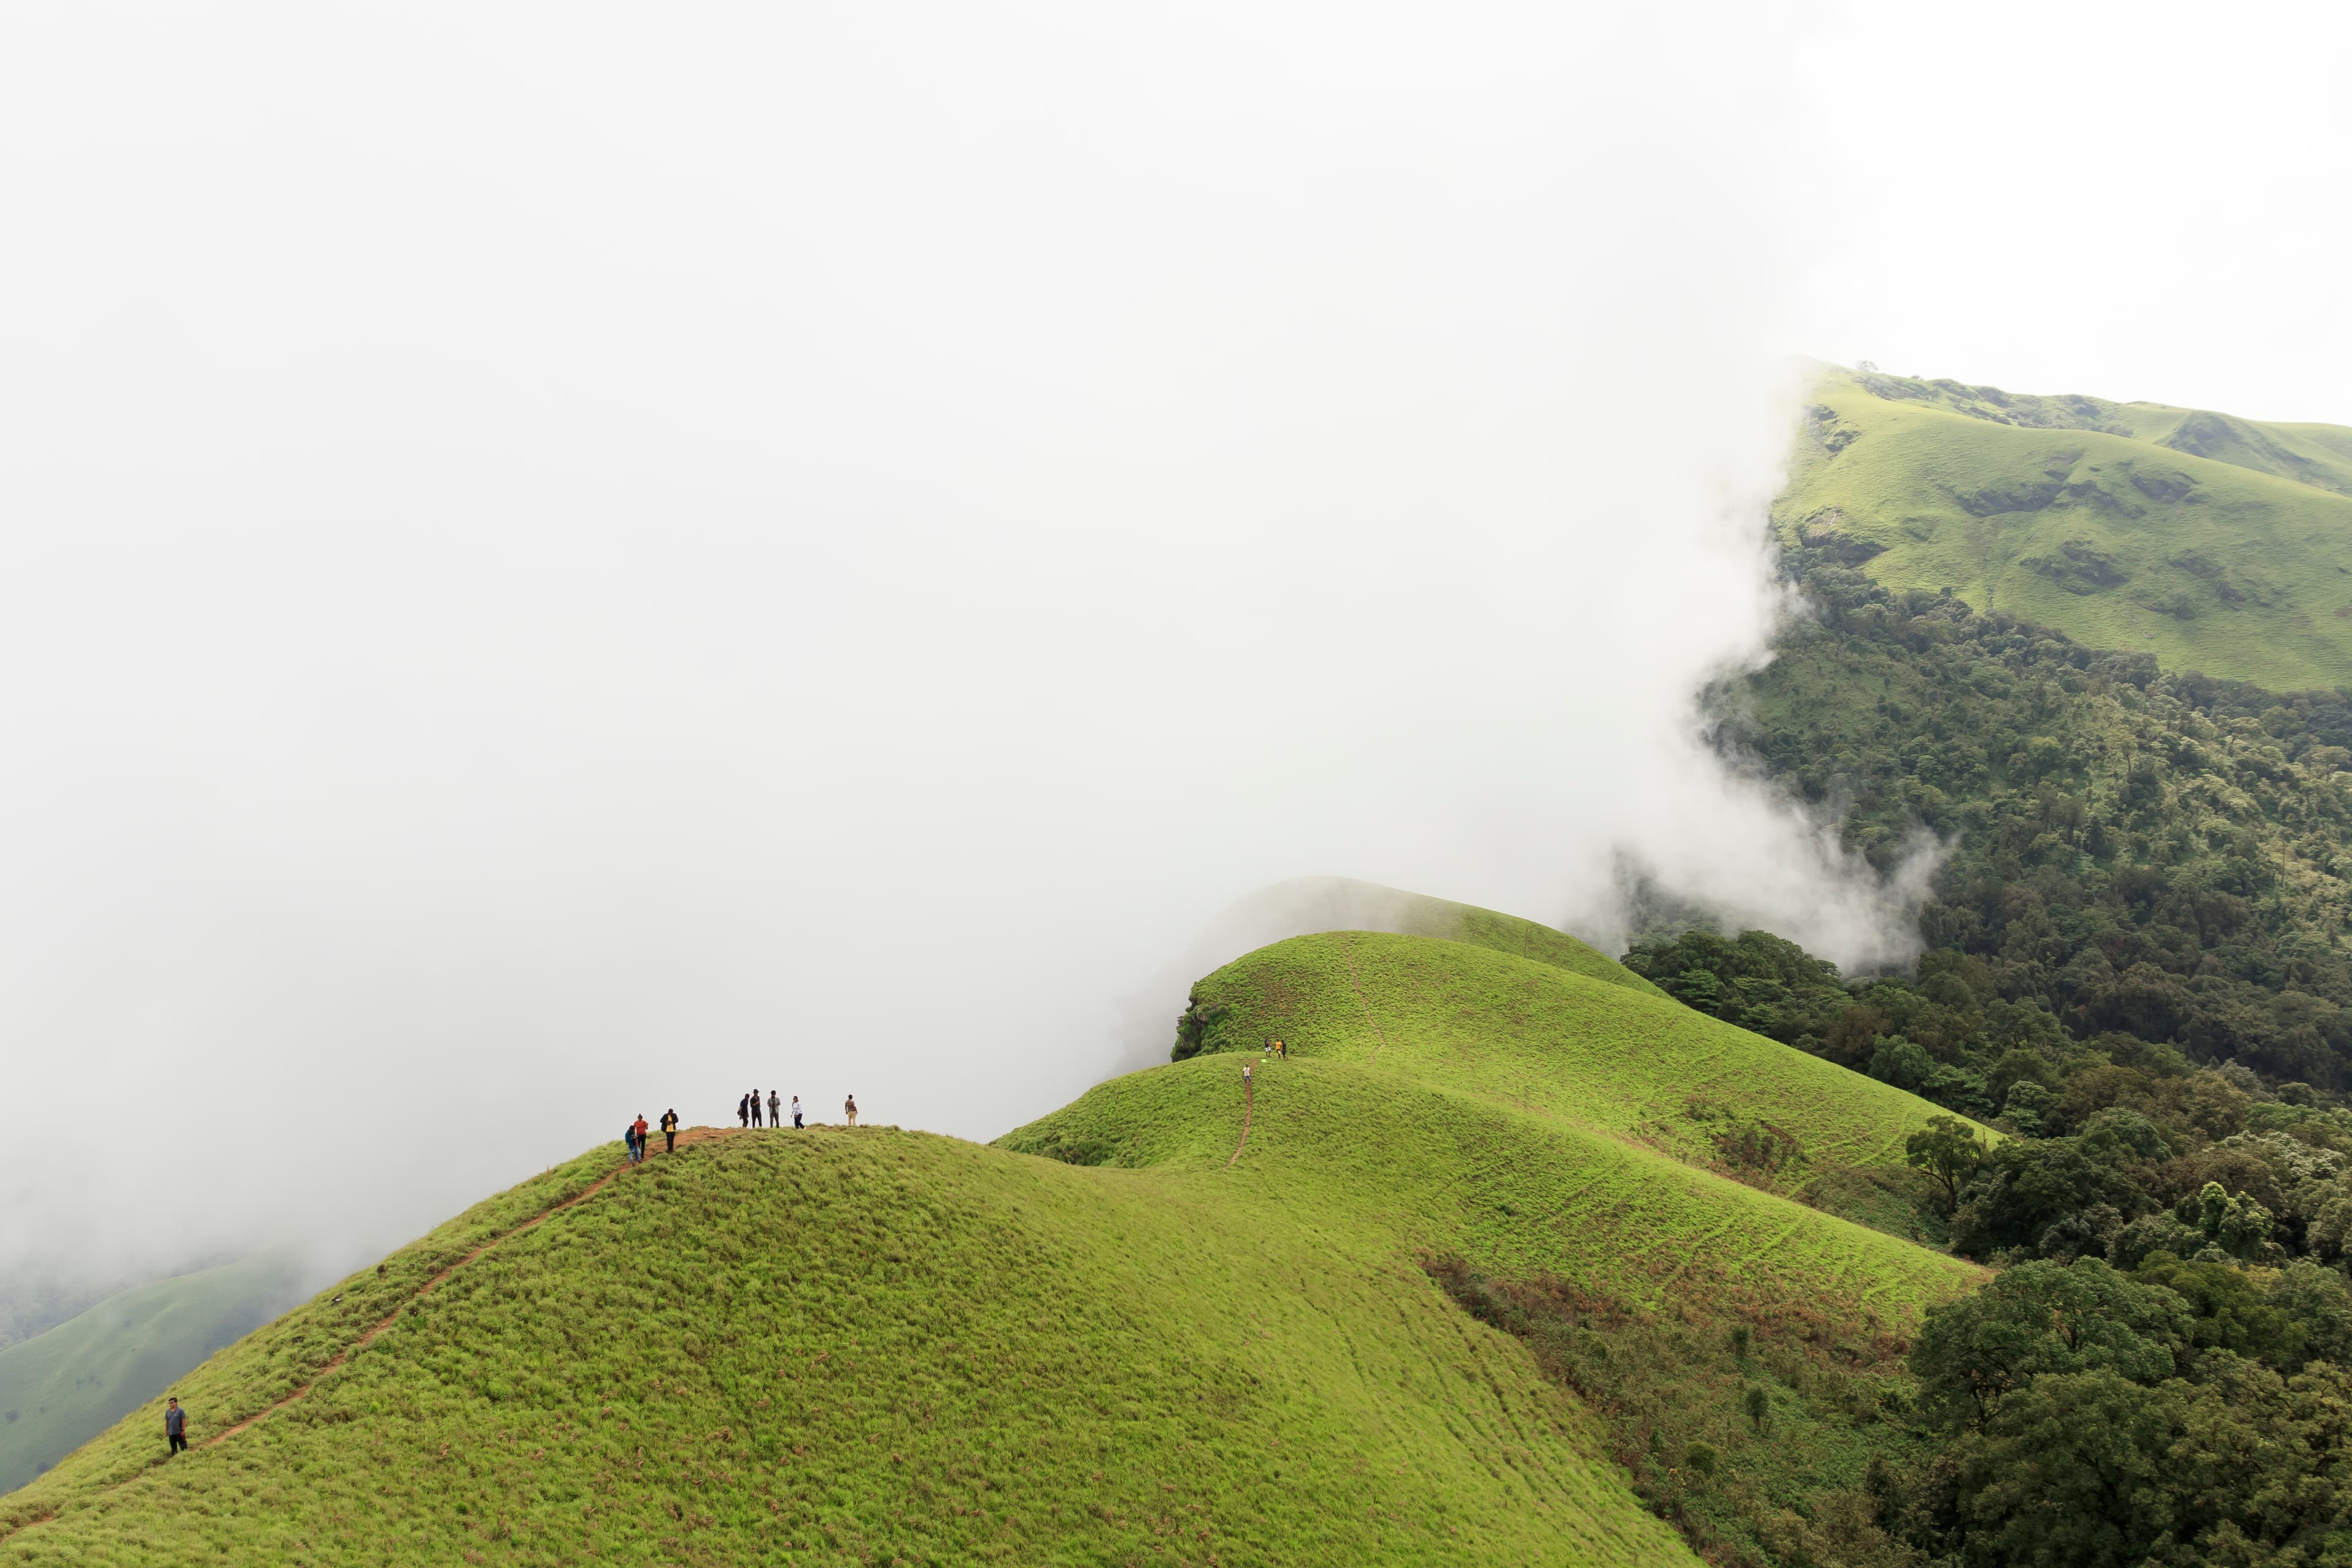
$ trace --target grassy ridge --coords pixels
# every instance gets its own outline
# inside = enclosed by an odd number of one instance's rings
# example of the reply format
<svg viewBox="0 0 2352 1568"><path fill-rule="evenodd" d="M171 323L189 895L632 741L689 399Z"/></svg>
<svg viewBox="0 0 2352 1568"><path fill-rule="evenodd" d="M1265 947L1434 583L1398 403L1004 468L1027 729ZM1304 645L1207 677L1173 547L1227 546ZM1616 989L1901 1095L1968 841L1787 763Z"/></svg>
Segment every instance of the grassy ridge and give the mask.
<svg viewBox="0 0 2352 1568"><path fill-rule="evenodd" d="M1998 610L2057 630L2095 647L2153 653L2163 665L2288 690L2352 682L2352 431L2318 425L2266 425L2207 412L2080 397L2033 399L1984 388L1838 372L1823 377L1775 519L1785 541L1832 549L1891 589L1951 590L1979 610Z"/></svg>
<svg viewBox="0 0 2352 1568"><path fill-rule="evenodd" d="M1249 1143L1234 1173L1272 1200L1307 1214L1321 1236L1369 1232L1391 1256L1453 1252L1496 1273L1563 1275L1628 1301L1654 1304L1677 1290L1696 1289L1759 1300L1840 1298L1906 1324L1925 1304L1955 1295L1979 1276L1969 1267L1538 1109L1521 1109L1372 1067L1310 1058L1260 1064ZM1219 1175L1241 1129L1231 1058L1205 1057L1114 1080L1002 1141L1006 1147L1164 1172Z"/></svg>
<svg viewBox="0 0 2352 1568"><path fill-rule="evenodd" d="M165 1390L168 1381L268 1319L290 1299L296 1288L290 1266L281 1260L255 1258L152 1282L110 1298L64 1323L0 1352L0 1492L21 1486L145 1400Z"/></svg>
<svg viewBox="0 0 2352 1568"><path fill-rule="evenodd" d="M1419 895L1400 894L1405 900L1392 932L1460 942L1513 955L1661 998L1666 994L1647 979L1577 938L1539 923L1490 910Z"/></svg>
<svg viewBox="0 0 2352 1568"><path fill-rule="evenodd" d="M1360 1063L1642 1141L1693 1163L1726 1164L1724 1140L1766 1126L1795 1140L1770 1169L1752 1164L1741 1173L1778 1191L1797 1192L1841 1167L1901 1165L1904 1140L1939 1110L1913 1096L1665 1000L1503 952L1377 932L1335 932L1293 939L1243 956L1193 988L1197 1007L1213 1014L1201 1037L1204 1051L1257 1050L1264 1038L1277 1035L1301 1058Z"/></svg>
<svg viewBox="0 0 2352 1568"><path fill-rule="evenodd" d="M872 1130L735 1134L666 1157L477 1259L303 1399L221 1446L157 1465L145 1417L6 1501L13 1517L58 1516L7 1538L9 1553L33 1563L579 1562L587 1556L706 1563L1688 1563L1674 1533L1640 1510L1578 1412L1513 1342L1462 1317L1381 1233L1243 1175L1083 1169L930 1136ZM277 1385L259 1340L216 1358L187 1381L200 1424Z"/></svg>
<svg viewBox="0 0 2352 1568"><path fill-rule="evenodd" d="M1819 1158L1879 1159L1927 1107L1791 1052L1618 982L1492 948L1423 937L1342 932L1281 942L1202 982L1225 1030L1279 1024L1298 1055L1260 1066L1245 1149L1240 1063L1223 1049L1110 1082L993 1149L891 1129L722 1133L616 1177L608 1147L498 1198L208 1362L181 1383L199 1448L167 1462L148 1409L0 1503L1 1549L29 1563L796 1563L1691 1564L1689 1547L1630 1489L1621 1431L1577 1403L1524 1339L1474 1320L1431 1275L1452 1258L1511 1280L1561 1281L1644 1312L1900 1332L1979 1277L1970 1268L1763 1190L1800 1179L1776 1168L1744 1184L1707 1169L1722 1115L1772 1113ZM1796 1328L1788 1352L1809 1365L1833 1342ZM1697 1116L1678 1074L1705 1087Z"/></svg>

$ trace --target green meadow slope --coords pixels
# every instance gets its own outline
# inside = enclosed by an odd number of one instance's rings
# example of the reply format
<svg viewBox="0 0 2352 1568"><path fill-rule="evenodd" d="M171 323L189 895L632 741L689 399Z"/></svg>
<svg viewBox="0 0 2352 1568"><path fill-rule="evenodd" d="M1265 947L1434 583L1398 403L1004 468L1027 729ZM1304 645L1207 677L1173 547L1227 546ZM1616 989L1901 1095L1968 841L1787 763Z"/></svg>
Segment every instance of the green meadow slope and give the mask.
<svg viewBox="0 0 2352 1568"><path fill-rule="evenodd" d="M2162 665L2285 690L2352 683L2352 430L2323 425L2266 424L2210 412L2078 396L2035 397L1947 382L1832 371L1820 382L1775 521L1784 539L1830 548L1891 589L1951 590L1973 605L2050 626L2092 647L2154 654Z"/></svg>
<svg viewBox="0 0 2352 1568"><path fill-rule="evenodd" d="M1839 1173L1902 1168L1905 1140L1939 1110L1916 1097L1701 1014L1669 999L1504 951L1377 932L1334 932L1292 939L1245 955L1195 985L1191 1017L1199 1020L1192 1053L1258 1050L1265 1038L1280 1037L1302 1058L1364 1065L1654 1148L1678 1160L1735 1173L1761 1187L1794 1194Z"/></svg>
<svg viewBox="0 0 2352 1568"><path fill-rule="evenodd" d="M118 1427L0 1506L10 1560L49 1563L584 1562L804 1563L1692 1563L1675 1534L1640 1509L1579 1412L1512 1342L1464 1318L1378 1231L1199 1160L1168 1171L1090 1170L891 1128L731 1133L682 1148L493 1247L421 1296L417 1287L475 1246L607 1174L611 1152L592 1154L514 1191L340 1288L184 1378L198 1447L164 1464L152 1410ZM1202 1065L1207 1142L1238 1132L1236 1083ZM213 1447L205 1441L316 1377L307 1394ZM318 1367L388 1315L394 1326L322 1377Z"/></svg>
<svg viewBox="0 0 2352 1568"><path fill-rule="evenodd" d="M285 1260L259 1258L160 1280L116 1294L62 1324L0 1351L0 1492L21 1486L142 1403L164 1392L170 1381L278 1312L296 1294L294 1272Z"/></svg>
<svg viewBox="0 0 2352 1568"><path fill-rule="evenodd" d="M1423 1266L1440 1256L1523 1278L1570 1278L1626 1300L1796 1301L1900 1331L1979 1277L1957 1261L1792 1201L1796 1172L1720 1173L1708 1118L1779 1116L1809 1159L1878 1161L1929 1108L1843 1073L1811 1087L1810 1059L1618 983L1465 942L1357 932L1297 939L1226 967L1195 991L1286 1030L1292 1058L1264 1064L1245 1102L1236 1057L1220 1048L1109 1082L991 1148L888 1128L708 1133L625 1174L601 1150L499 1196L209 1361L182 1381L198 1447L165 1463L150 1408L0 1502L0 1550L30 1563L571 1563L599 1559L688 1563L1695 1563L1688 1546L1634 1498L1602 1423L1541 1368L1526 1343L1465 1313ZM1700 1115L1670 1084L1685 1069L1704 1077Z"/></svg>

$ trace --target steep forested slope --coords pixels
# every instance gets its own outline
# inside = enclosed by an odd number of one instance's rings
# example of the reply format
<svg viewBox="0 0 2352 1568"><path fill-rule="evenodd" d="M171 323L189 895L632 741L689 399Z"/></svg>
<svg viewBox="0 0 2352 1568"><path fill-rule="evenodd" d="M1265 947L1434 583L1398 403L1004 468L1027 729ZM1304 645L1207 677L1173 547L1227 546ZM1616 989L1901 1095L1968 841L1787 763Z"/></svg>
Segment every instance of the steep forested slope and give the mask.
<svg viewBox="0 0 2352 1568"><path fill-rule="evenodd" d="M1884 868L1935 838L1947 856L1920 922L1931 952L1898 1029L1939 1059L1979 1071L2008 1046L2114 1034L2174 1047L2198 1060L2236 1060L2273 1078L2336 1085L2352 1067L2352 704L2335 693L2288 696L2159 670L2151 658L2104 655L2006 616L1979 614L1959 599L1920 592L1893 595L1812 551L1791 559L1819 617L1792 626L1769 668L1718 693L1721 740L1815 805L1838 804L1845 840ZM1874 1030L1848 1031L1830 1054L1857 1064L1874 1048Z"/></svg>
<svg viewBox="0 0 2352 1568"><path fill-rule="evenodd" d="M1990 1146L1946 1125L1911 1141L1949 1209L1952 1248L2004 1270L1983 1293L1934 1309L1906 1363L1918 1403L1902 1443L1872 1468L1860 1517L1814 1508L1806 1537L1759 1539L1755 1562L1862 1564L2312 1564L2352 1560L2352 1038L2347 1038L2347 826L2352 826L2352 703L2342 689L2284 693L2163 669L2153 655L2105 652L1945 592L1891 592L1855 568L1853 542L1818 534L1788 559L1816 615L1790 628L1771 665L1712 694L1723 747L1820 808L1882 870L1916 853L1939 858L1919 927L1928 948L1910 973L1851 978L1771 933L1660 930L1624 959L1685 1004L1981 1117L2013 1135ZM2068 412L2018 408L2021 425Z"/></svg>

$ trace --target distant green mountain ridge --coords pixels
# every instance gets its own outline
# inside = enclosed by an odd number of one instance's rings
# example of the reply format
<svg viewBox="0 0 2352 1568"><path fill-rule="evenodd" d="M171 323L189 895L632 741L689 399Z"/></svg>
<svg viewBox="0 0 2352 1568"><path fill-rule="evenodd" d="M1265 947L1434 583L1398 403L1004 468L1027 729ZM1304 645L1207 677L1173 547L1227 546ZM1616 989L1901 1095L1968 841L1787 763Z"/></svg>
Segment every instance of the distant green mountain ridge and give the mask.
<svg viewBox="0 0 2352 1568"><path fill-rule="evenodd" d="M2352 683L2352 429L2329 425L2266 423L2219 413L2079 395L2046 396L1863 372L1826 371L1814 389L1788 486L1773 509L1783 542L1825 551L1891 589L1949 590L1973 606L2047 626L2093 647L2153 654L2162 666L2289 691Z"/></svg>

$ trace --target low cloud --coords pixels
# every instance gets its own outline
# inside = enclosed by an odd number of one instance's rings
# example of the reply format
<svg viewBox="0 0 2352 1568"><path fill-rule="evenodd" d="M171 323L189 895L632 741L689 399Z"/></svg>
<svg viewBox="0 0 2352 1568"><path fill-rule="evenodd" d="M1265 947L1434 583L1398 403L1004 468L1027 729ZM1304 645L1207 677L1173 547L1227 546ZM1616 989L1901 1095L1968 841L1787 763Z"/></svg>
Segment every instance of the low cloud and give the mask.
<svg viewBox="0 0 2352 1568"><path fill-rule="evenodd" d="M6 558L0 569L0 1016L13 1111L41 1151L0 1178L1 1258L95 1268L298 1239L356 1260L663 1109L719 1121L751 1086L977 1139L995 1136L1153 1049L1220 910L1295 877L1354 876L1609 934L1619 861L1852 963L1899 948L1905 902L1701 743L1692 693L1763 650L1782 603L1761 530L1799 391L1781 312L1802 261L1790 14L1737 6L1575 21L1507 8L940 8L738 16L261 13L110 26L69 12L11 18L0 47L0 191L14 216L0 286L22 302L0 342Z"/></svg>

